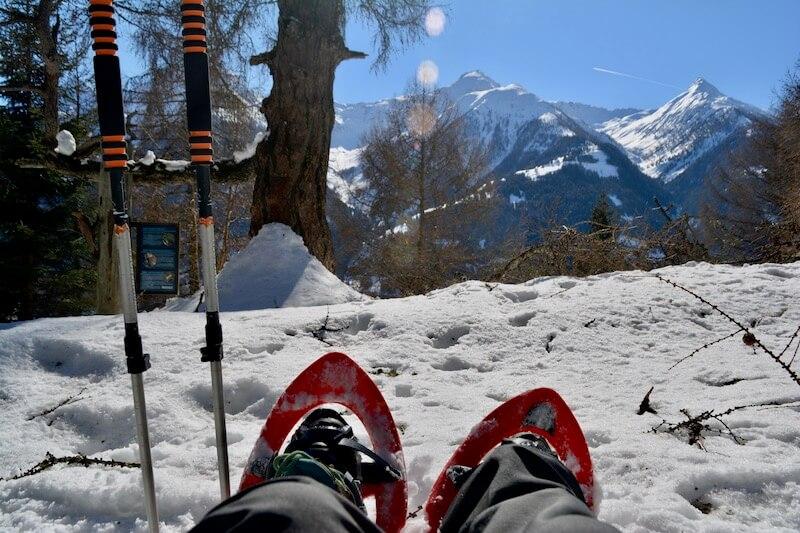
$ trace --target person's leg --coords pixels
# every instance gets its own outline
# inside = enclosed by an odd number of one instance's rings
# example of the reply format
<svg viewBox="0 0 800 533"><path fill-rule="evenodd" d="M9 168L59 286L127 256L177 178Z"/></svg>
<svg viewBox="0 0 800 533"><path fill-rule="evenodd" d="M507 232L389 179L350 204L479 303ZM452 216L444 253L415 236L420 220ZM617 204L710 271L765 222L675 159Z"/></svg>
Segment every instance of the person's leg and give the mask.
<svg viewBox="0 0 800 533"><path fill-rule="evenodd" d="M465 532L510 533L524 531L591 533L605 533L617 531L614 527L597 520L584 502L581 490L571 472L553 455L532 446L506 442L492 451L478 467L469 475L443 520L440 530L444 533Z"/></svg>
<svg viewBox="0 0 800 533"><path fill-rule="evenodd" d="M191 531L195 533L204 533L232 531L239 532L284 532L291 533L324 531L335 533L377 533L381 531L358 507L326 486L308 477L291 476L274 479L235 495L211 510Z"/></svg>

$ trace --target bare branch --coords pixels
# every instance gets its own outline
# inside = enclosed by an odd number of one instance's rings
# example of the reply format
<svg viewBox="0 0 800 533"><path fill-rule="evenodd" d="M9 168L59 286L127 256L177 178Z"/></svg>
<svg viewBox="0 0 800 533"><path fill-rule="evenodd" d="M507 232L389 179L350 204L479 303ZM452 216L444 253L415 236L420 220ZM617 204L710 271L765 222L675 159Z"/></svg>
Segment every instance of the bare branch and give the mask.
<svg viewBox="0 0 800 533"><path fill-rule="evenodd" d="M0 92L6 93L13 92L30 92L38 94L43 94L43 91L41 87L30 85L14 85L12 86L6 85L4 86L0 86Z"/></svg>
<svg viewBox="0 0 800 533"><path fill-rule="evenodd" d="M342 61L352 59L365 59L369 55L360 51L356 51L346 48L342 54Z"/></svg>
<svg viewBox="0 0 800 533"><path fill-rule="evenodd" d="M72 456L56 457L47 452L44 460L24 472L8 478L0 478L0 481L7 481L19 479L37 474L58 464L77 465L87 467L91 465L97 465L128 468L140 468L139 463L91 458L81 454Z"/></svg>
<svg viewBox="0 0 800 533"><path fill-rule="evenodd" d="M56 405L50 408L48 408L38 413L31 415L26 419L29 421L31 421L38 417L45 416L53 412L61 407L80 401L80 396L86 391L86 387L83 387L77 394L70 396Z"/></svg>
<svg viewBox="0 0 800 533"><path fill-rule="evenodd" d="M730 334L716 340L709 342L698 348L672 365L667 371L671 370L681 363L688 359L692 357L701 351L711 346L721 342L730 338L740 333L743 329L738 329Z"/></svg>
<svg viewBox="0 0 800 533"><path fill-rule="evenodd" d="M739 327L741 331L752 336L752 343L757 346L763 351L787 372L793 381L800 386L800 376L795 372L778 356L763 344L747 327L714 304L690 290L658 274L654 274L656 278L668 284L689 294L714 310L720 314L729 321Z"/></svg>

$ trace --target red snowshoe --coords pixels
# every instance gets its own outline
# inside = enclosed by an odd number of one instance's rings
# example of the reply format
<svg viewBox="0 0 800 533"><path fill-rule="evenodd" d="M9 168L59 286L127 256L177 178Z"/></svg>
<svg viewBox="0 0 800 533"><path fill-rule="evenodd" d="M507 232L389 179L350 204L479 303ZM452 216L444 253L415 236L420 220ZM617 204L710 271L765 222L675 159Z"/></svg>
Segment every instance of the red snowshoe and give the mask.
<svg viewBox="0 0 800 533"><path fill-rule="evenodd" d="M376 524L389 533L400 531L405 524L407 509L407 489L405 477L405 467L399 435L391 413L381 393L368 374L346 355L339 353L329 353L311 364L292 382L273 407L264 425L246 466L239 487L240 491L266 480L270 461L280 450L292 430L303 417L321 404L340 404L348 408L361 420L368 432L374 452L346 435L335 444L362 453L373 461L361 463L359 476L363 480L362 493L364 497L374 497L376 501Z"/></svg>
<svg viewBox="0 0 800 533"><path fill-rule="evenodd" d="M487 454L505 439L524 432L533 433L542 437L552 446L561 460L574 474L581 488L587 505L593 509L593 498L594 480L592 462L584 435L576 419L562 398L552 389L538 388L519 395L503 403L476 425L442 470L433 487L425 507L429 531L436 531L458 491L455 481L447 473L454 467L470 469L476 467Z"/></svg>

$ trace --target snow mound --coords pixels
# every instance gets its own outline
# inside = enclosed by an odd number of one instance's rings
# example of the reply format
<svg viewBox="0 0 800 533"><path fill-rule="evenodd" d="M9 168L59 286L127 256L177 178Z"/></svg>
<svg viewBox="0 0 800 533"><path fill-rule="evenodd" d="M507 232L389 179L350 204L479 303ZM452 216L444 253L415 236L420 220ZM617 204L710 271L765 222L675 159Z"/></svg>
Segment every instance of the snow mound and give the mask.
<svg viewBox="0 0 800 533"><path fill-rule="evenodd" d="M336 304L365 299L365 297L344 283L328 270L308 251L301 238L286 225L274 223L264 226L257 236L253 238L243 251L231 258L219 274L218 279L221 311L240 311L284 307L304 307Z"/></svg>

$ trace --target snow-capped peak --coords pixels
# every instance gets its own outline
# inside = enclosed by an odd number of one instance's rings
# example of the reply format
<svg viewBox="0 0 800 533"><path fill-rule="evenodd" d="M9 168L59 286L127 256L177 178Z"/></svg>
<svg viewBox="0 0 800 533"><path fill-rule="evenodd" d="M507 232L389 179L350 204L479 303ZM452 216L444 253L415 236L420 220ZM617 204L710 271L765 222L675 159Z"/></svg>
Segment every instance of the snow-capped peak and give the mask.
<svg viewBox="0 0 800 533"><path fill-rule="evenodd" d="M707 95L710 97L717 97L724 96L717 88L703 77L698 77L689 87L686 92L686 94L695 94L702 93Z"/></svg>
<svg viewBox="0 0 800 533"><path fill-rule="evenodd" d="M714 151L744 127L748 126L753 115L763 115L762 111L725 95L704 78L699 77L683 92L652 112L635 114L603 123L601 130L622 145L643 172L653 177L669 182L681 175L702 157Z"/></svg>
<svg viewBox="0 0 800 533"><path fill-rule="evenodd" d="M474 70L463 74L447 89L453 99L457 99L458 97L468 93L491 90L500 87L499 83L487 76L479 70Z"/></svg>

